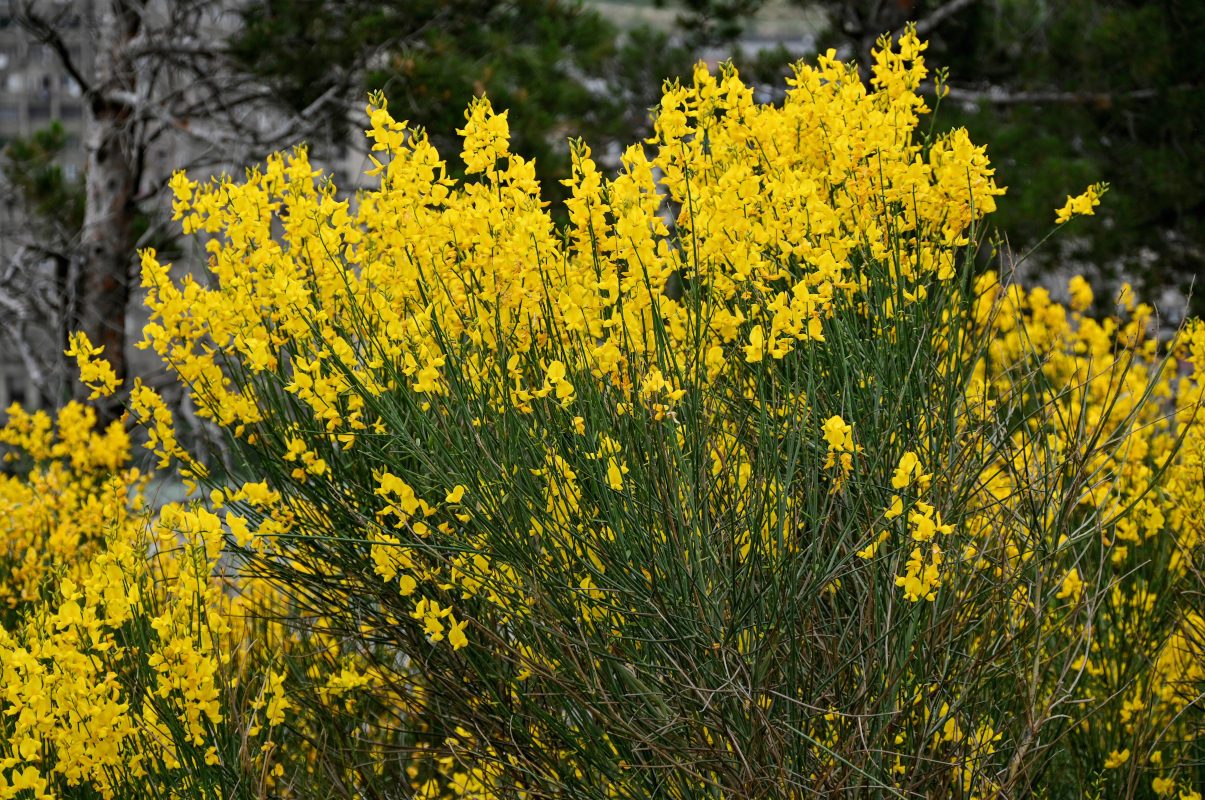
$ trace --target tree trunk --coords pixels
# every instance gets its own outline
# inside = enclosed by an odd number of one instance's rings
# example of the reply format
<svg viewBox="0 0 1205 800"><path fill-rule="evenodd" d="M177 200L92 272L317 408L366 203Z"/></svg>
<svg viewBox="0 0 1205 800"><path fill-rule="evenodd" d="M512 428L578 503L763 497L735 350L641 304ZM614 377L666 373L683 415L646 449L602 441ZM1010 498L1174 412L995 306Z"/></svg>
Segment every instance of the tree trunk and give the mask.
<svg viewBox="0 0 1205 800"><path fill-rule="evenodd" d="M136 211L137 166L135 133L131 110L128 104L111 99L115 93L137 93L137 73L124 51L140 30L142 5L138 0L105 0L98 9L94 92L89 103L86 133L86 195L79 271L76 277L78 324L94 344L101 347L123 385L127 377L125 317L131 294L131 278L133 262L133 223ZM121 395L97 403L100 422L106 424L121 415Z"/></svg>

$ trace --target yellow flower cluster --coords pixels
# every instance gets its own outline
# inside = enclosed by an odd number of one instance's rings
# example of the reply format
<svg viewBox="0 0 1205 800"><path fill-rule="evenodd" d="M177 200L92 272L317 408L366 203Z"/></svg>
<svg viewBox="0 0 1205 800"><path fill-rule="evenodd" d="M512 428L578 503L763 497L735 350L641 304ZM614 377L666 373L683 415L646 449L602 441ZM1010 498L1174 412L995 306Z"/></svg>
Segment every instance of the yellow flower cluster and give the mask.
<svg viewBox="0 0 1205 800"><path fill-rule="evenodd" d="M1082 194L1076 197L1068 196L1066 204L1056 211L1056 224L1062 224L1077 216L1095 214L1095 208L1100 205L1101 198L1108 190L1108 184L1103 182L1092 185Z"/></svg>
<svg viewBox="0 0 1205 800"><path fill-rule="evenodd" d="M910 601L935 600L935 590L942 585L941 568L946 555L935 537L939 532L943 538L954 532L954 526L942 522L941 514L934 506L919 499L914 499L908 512L907 525L911 545L904 573L895 577L895 584L902 588L905 598ZM928 489L933 475L924 472L916 452L908 451L901 458L891 478L893 490L907 492L910 488L919 494ZM904 501L899 494L892 494L890 506L884 511L884 517L889 520L901 517L906 509ZM878 540L865 557L873 556L882 540ZM886 538L886 531L880 535Z"/></svg>
<svg viewBox="0 0 1205 800"><path fill-rule="evenodd" d="M94 347L85 333L77 332L70 336L69 347L64 353L69 357L75 358L79 369L80 380L92 390L91 399L110 396L118 387L119 382L110 364L106 361L97 359L103 352L103 347Z"/></svg>
<svg viewBox="0 0 1205 800"><path fill-rule="evenodd" d="M205 509L168 505L154 518L145 507L146 476L129 466L130 441L119 421L97 432L95 412L72 402L52 417L12 406L0 435L10 473L0 479L0 798L18 800L87 794L106 798L144 796L152 792L165 797L220 796L195 786L197 765L230 762L233 752L219 752L218 727L229 722L229 681L237 679L239 652L253 642L219 567L224 527Z"/></svg>
<svg viewBox="0 0 1205 800"><path fill-rule="evenodd" d="M717 77L700 66L691 86L669 86L657 112L652 159L640 145L627 149L619 177L606 179L579 144L567 207L571 223L566 239L557 236L538 196L531 164L508 151L506 120L482 98L466 114L464 162L478 183L454 182L424 134L394 122L380 98L369 112L378 188L344 202L316 179L303 151L274 158L244 181L197 185L181 175L174 177L175 212L187 231L208 231L214 289L187 280L178 288L151 252L143 256L143 274L153 321L144 338L194 391L199 413L248 438L265 413L251 381L235 386L219 364L231 358L255 374L271 370L344 449L381 423L365 417L365 398L404 385L432 400L449 392L449 367L498 407L525 409L548 397L566 408L575 397L572 375L587 374L616 386L616 410L648 408L656 419L668 419L690 389L716 386L739 362L780 361L802 344L824 341L824 322L842 295L854 297L866 279L850 270L853 259L889 261L906 305L932 280L949 280L968 225L993 209L998 189L982 150L956 130L924 149L913 140L919 114L926 110L916 91L925 73L919 40L911 33L876 66L875 91L868 93L855 70L826 54L816 67L800 65L783 106L758 106L732 69ZM599 442L606 486L622 492L629 468L604 436ZM323 473L327 465L303 440L293 438L280 458L303 461L294 477ZM840 483L852 471L854 448L838 442L830 452ZM660 208L667 202L679 210L673 225L690 250L672 246ZM662 344L680 361L671 378L657 365ZM526 353L557 352L530 376ZM703 299L691 303L668 288L673 277ZM746 496L744 477L732 493Z"/></svg>
<svg viewBox="0 0 1205 800"><path fill-rule="evenodd" d="M783 358L802 342L823 341L823 323L837 295L859 287L849 267L850 254L892 261L905 287L952 275L954 253L971 221L991 211L998 193L982 151L956 130L922 153L911 137L923 105L914 93L866 92L854 71L827 56L817 68L801 66L783 107L758 106L732 70L719 79L700 68L694 86L669 89L657 117L654 159L638 146L626 151L620 176L605 180L582 145L574 167L568 248L556 234L536 191L531 164L507 151L505 119L481 99L471 106L465 131L468 172L485 174L481 183L456 184L421 131L406 132L380 106L370 109L373 139L382 186L351 201L337 201L329 184L318 185L303 151L273 158L244 182L197 185L177 174L175 211L186 229L222 234L209 242L216 288L172 284L152 253L144 254L143 273L154 321L144 337L197 393L200 413L236 430L259 421L262 410L250 386L234 387L218 365L233 357L255 372L285 369L285 389L309 405L317 419L346 443L367 427L361 394L381 392L397 382L385 365L396 361L413 391L434 397L446 391L447 343L466 340L477 350L474 360L456 364L469 382L485 381L504 363L514 379L496 402L524 405L552 391L563 405L572 401L573 385L564 375L585 371L631 392L626 368L636 368L647 395L659 329L684 361L680 373L713 382L738 347L748 362ZM516 366L524 352L552 347L549 336L561 341L565 357L549 360L540 388L526 388ZM924 71L915 37L902 43L908 57L890 62L913 87ZM671 247L659 208L667 199L681 209L674 224L691 252ZM673 274L707 296L699 306L677 301L664 287ZM669 409L686 389L663 378ZM381 350L366 352L357 343L370 335ZM888 252L891 237L910 243L902 252ZM273 237L272 220L280 220L284 235Z"/></svg>
<svg viewBox="0 0 1205 800"><path fill-rule="evenodd" d="M127 487L141 482L137 472L122 473L131 444L122 424L114 423L103 431L96 431L96 412L75 403L65 406L54 420L44 412L30 414L16 404L7 410L8 423L0 432L0 443L7 447L2 459L13 473L0 474L0 517L5 525L0 550L5 569L0 569L0 608L12 616L17 609L42 598L43 587L60 570L92 556L102 545L114 508L123 508ZM69 572L67 576L79 580L80 576Z"/></svg>

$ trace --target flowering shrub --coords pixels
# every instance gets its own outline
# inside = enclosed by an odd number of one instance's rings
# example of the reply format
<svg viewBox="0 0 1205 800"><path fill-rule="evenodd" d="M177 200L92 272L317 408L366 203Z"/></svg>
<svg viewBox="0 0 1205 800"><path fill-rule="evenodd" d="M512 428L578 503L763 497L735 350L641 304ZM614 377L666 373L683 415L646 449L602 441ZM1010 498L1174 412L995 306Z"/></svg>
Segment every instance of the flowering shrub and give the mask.
<svg viewBox="0 0 1205 800"><path fill-rule="evenodd" d="M248 675L264 659L265 629L240 610L256 586L244 578L241 598L227 594L228 570L219 569L223 530L220 519L203 509L167 505L152 517L147 510L146 477L130 465L130 441L120 422L96 432L96 413L73 402L59 411L55 420L42 412L30 415L14 404L0 436L12 474L0 476L0 616L0 794L1 798L102 797L225 797L233 784L272 785L273 741L248 725L279 725L287 706L280 677Z"/></svg>
<svg viewBox="0 0 1205 800"><path fill-rule="evenodd" d="M1202 496L1201 370L1205 369L1205 327L1189 327L1168 350L1147 337L1147 306L1101 322L1083 315L1088 286L1077 282L1069 309L976 270L981 221L1000 194L984 151L962 131L919 137L924 45L911 33L877 53L870 90L831 54L798 69L782 106L759 106L731 68L666 87L650 142L627 149L619 175L606 178L578 142L565 230L553 227L528 163L508 150L507 119L479 98L466 113L463 181L454 179L423 133L393 119L379 95L369 111L378 187L341 201L298 149L235 181L173 180L176 218L205 241L211 282L174 281L152 251L142 255L151 318L144 339L191 390L198 413L227 433L228 461L182 451L158 395L139 385L130 402L161 461L214 488L206 505L168 511L158 524L206 534L204 575L219 572L217 533L245 574L239 592L191 591L223 636L195 641L271 663L257 698L281 750L259 792L302 797L794 797L858 787L867 796L1010 797L1033 793L1198 797L1204 621L1189 592L1200 588ZM263 732L209 706L181 723L195 746ZM230 781L249 759L216 744L207 755ZM72 347L99 392L105 374L86 339ZM1059 222L1092 211L1103 185L1059 211ZM221 622L255 608L265 633Z"/></svg>
<svg viewBox="0 0 1205 800"><path fill-rule="evenodd" d="M107 797L149 774L180 775L186 761L209 749L209 732L223 717L215 679L214 638L225 630L225 621L210 606L209 571L222 545L211 529L208 540L189 536L183 550L175 545L170 512L155 526L142 514L144 478L128 465L129 439L120 423L95 433L95 413L74 403L61 410L55 422L42 412L30 416L14 405L0 440L13 449L5 456L18 473L0 478L0 517L3 521L3 626L0 630L1 709L0 797L54 797L53 786L88 785ZM148 562L147 549L153 542L162 552Z"/></svg>

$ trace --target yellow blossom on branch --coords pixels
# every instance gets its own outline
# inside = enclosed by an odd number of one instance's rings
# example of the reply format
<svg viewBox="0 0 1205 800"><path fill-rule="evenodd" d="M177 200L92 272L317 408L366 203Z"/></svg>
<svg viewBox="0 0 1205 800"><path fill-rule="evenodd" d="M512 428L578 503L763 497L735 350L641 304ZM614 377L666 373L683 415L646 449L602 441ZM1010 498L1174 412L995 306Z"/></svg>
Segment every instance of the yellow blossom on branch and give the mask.
<svg viewBox="0 0 1205 800"><path fill-rule="evenodd" d="M1066 204L1056 211L1056 224L1064 224L1075 216L1088 215L1094 215L1094 209L1100 205L1101 197L1107 192L1109 187L1108 183L1101 182L1091 185L1083 194L1073 197L1068 195Z"/></svg>
<svg viewBox="0 0 1205 800"><path fill-rule="evenodd" d="M93 391L89 399L111 396L119 386L120 382L108 361L98 359L104 348L93 345L86 334L82 332L76 332L69 337L69 348L65 351L65 355L75 358L79 369L80 381Z"/></svg>

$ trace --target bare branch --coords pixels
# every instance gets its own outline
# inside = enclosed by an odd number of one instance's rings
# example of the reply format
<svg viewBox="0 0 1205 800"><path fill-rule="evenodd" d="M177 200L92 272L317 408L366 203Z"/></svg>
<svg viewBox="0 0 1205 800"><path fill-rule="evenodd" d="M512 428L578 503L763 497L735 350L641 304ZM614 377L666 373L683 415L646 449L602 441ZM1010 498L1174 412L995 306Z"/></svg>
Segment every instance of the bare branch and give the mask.
<svg viewBox="0 0 1205 800"><path fill-rule="evenodd" d="M126 56L132 60L147 58L173 60L182 60L189 57L212 60L224 58L228 55L227 49L221 41L207 41L192 37L175 38L175 37L144 33L130 43L125 50Z"/></svg>
<svg viewBox="0 0 1205 800"><path fill-rule="evenodd" d="M46 345L60 325L64 308L63 299L50 274L42 267L46 259L60 259L61 254L36 247L22 246L5 264L0 280L0 339L9 339L29 378L31 385L52 396L58 394L66 375L63 357L57 344Z"/></svg>
<svg viewBox="0 0 1205 800"><path fill-rule="evenodd" d="M974 4L978 0L950 0L936 9L924 18L915 23L917 35L923 38L940 25L951 16ZM903 31L897 31L897 36Z"/></svg>
<svg viewBox="0 0 1205 800"><path fill-rule="evenodd" d="M275 142L290 135L291 130L295 130L298 122L309 122L321 109L335 100L342 87L336 83L304 109L296 114L284 125L279 126L263 139L268 142Z"/></svg>
<svg viewBox="0 0 1205 800"><path fill-rule="evenodd" d="M81 70L72 57L70 51L59 30L51 23L33 12L31 4L27 3L15 9L14 18L18 24L31 33L37 42L51 48L55 53L65 71L81 88L85 96L91 98L95 96L95 88L90 80L86 79Z"/></svg>
<svg viewBox="0 0 1205 800"><path fill-rule="evenodd" d="M133 91L114 91L109 94L110 101L124 105L138 118L155 121L179 131L208 144L226 146L237 144L249 145L253 147L270 145L295 134L300 124L310 121L322 108L336 99L341 88L337 85L331 87L302 111L290 116L279 125L267 132L250 125L243 125L232 111L235 106L223 104L223 115L205 115L199 107L197 116L178 115L168 112L161 101L151 102ZM243 98L243 103L248 106L264 99L262 95L256 94ZM219 125L204 121L205 117L222 116L226 125Z"/></svg>

